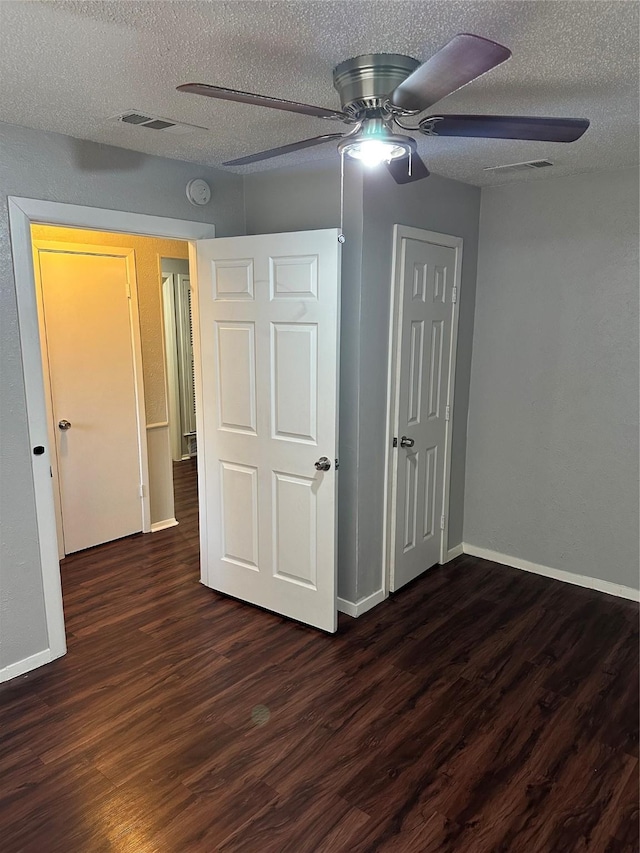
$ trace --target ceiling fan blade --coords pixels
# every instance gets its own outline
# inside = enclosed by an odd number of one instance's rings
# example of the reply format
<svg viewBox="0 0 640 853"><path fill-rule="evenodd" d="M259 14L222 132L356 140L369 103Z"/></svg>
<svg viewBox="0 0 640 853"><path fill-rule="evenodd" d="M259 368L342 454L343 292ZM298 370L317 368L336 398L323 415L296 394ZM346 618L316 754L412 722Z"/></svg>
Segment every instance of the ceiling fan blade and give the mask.
<svg viewBox="0 0 640 853"><path fill-rule="evenodd" d="M420 120L420 130L427 135L459 137L470 137L533 140L556 142L572 142L580 138L590 125L589 120L580 118L463 115L447 115L442 117L428 117Z"/></svg>
<svg viewBox="0 0 640 853"><path fill-rule="evenodd" d="M421 65L400 84L389 96L391 104L402 109L421 112L448 95L510 58L511 50L493 41L471 34L458 34L430 59Z"/></svg>
<svg viewBox="0 0 640 853"><path fill-rule="evenodd" d="M344 120L349 120L347 114L337 110L333 110L278 98L245 92L237 90L200 83L187 83L177 87L177 91L200 95L207 97L272 108L317 117Z"/></svg>
<svg viewBox="0 0 640 853"><path fill-rule="evenodd" d="M404 184L414 182L420 180L429 176L429 170L418 154L414 152L411 157L411 174L409 174L409 156L392 160L386 164L387 168L397 184Z"/></svg>
<svg viewBox="0 0 640 853"><path fill-rule="evenodd" d="M237 166L250 164L314 146L333 140L341 139L344 134L325 134L319 136L282 146L257 153L223 163L224 166Z"/></svg>

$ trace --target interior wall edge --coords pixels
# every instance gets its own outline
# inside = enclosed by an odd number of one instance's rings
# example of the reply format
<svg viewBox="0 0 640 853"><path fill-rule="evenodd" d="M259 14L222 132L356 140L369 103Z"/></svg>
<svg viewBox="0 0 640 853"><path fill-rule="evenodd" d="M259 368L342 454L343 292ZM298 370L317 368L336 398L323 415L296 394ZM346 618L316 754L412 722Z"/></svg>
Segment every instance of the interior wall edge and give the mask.
<svg viewBox="0 0 640 853"><path fill-rule="evenodd" d="M20 660L5 666L0 669L0 683L2 683L26 674L31 671L51 662L54 658L49 647Z"/></svg>
<svg viewBox="0 0 640 853"><path fill-rule="evenodd" d="M388 594L381 588L373 593L357 601L353 601L337 597L336 602L338 611L355 618L359 617L373 608L388 598Z"/></svg>

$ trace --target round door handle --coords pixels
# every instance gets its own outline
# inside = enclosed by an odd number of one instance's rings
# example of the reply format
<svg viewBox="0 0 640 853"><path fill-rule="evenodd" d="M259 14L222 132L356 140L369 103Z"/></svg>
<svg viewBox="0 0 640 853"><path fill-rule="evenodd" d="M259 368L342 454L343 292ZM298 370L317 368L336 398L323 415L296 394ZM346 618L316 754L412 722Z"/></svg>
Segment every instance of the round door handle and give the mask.
<svg viewBox="0 0 640 853"><path fill-rule="evenodd" d="M400 446L410 448L414 446L415 442L414 440L403 435L400 442Z"/></svg>
<svg viewBox="0 0 640 853"><path fill-rule="evenodd" d="M60 430L65 431L71 428L72 424L67 420L63 419L58 422L58 426Z"/></svg>
<svg viewBox="0 0 640 853"><path fill-rule="evenodd" d="M331 466L331 462L326 456L322 456L321 458L314 463L316 469L320 471L328 471Z"/></svg>

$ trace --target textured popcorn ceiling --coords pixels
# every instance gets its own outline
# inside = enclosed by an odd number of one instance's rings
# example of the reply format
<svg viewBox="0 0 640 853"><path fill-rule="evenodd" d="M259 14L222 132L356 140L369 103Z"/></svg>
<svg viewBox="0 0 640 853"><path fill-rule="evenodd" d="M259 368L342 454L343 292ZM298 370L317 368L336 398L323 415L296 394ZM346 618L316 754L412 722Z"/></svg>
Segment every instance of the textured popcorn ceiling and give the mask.
<svg viewBox="0 0 640 853"><path fill-rule="evenodd" d="M458 32L470 32L502 42L513 50L513 59L438 104L437 111L587 117L593 123L584 138L572 145L494 140L419 139L419 150L433 172L470 183L484 185L523 180L545 180L557 175L625 167L638 163L638 3L619 0L612 2L524 0L465 2L448 1L362 0L302 2L220 2L213 0L166 2L159 0L0 2L0 120L145 152L218 166L225 160L326 132L341 132L342 124L250 106L221 102L174 92L178 84L195 80L333 107L340 105L330 77L333 66L347 58L367 52L403 52L424 61ZM210 129L179 136L108 122L109 117L131 108ZM333 142L236 171L256 171L338 157ZM510 176L482 173L481 167L541 158L551 158L556 168Z"/></svg>

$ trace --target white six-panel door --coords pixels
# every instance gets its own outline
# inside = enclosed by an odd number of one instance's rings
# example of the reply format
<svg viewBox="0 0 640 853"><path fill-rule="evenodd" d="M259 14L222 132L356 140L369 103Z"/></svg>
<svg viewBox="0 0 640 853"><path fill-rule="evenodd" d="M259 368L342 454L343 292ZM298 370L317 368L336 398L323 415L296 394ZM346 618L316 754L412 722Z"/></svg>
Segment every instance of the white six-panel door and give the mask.
<svg viewBox="0 0 640 853"><path fill-rule="evenodd" d="M440 560L444 521L445 446L449 405L448 397L452 356L451 346L455 297L456 249L424 240L401 237L398 249L399 274L395 284L400 288L397 337L396 412L395 487L393 491L390 590L397 590Z"/></svg>
<svg viewBox="0 0 640 853"><path fill-rule="evenodd" d="M39 285L44 363L50 390L49 409L56 460L54 483L59 487L58 517L62 556L143 530L144 523L141 462L140 429L142 403L137 389L135 324L138 317L132 319L131 283L135 281L132 250L113 250L110 256L105 247L86 247L38 241L34 244L35 277Z"/></svg>
<svg viewBox="0 0 640 853"><path fill-rule="evenodd" d="M338 231L330 230L216 239L197 242L197 320L199 327L200 355L196 388L199 420L198 455L204 498L201 504L202 581L211 588L328 631L336 630L336 469L340 277ZM315 464L322 456L331 461L329 471L316 470Z"/></svg>

